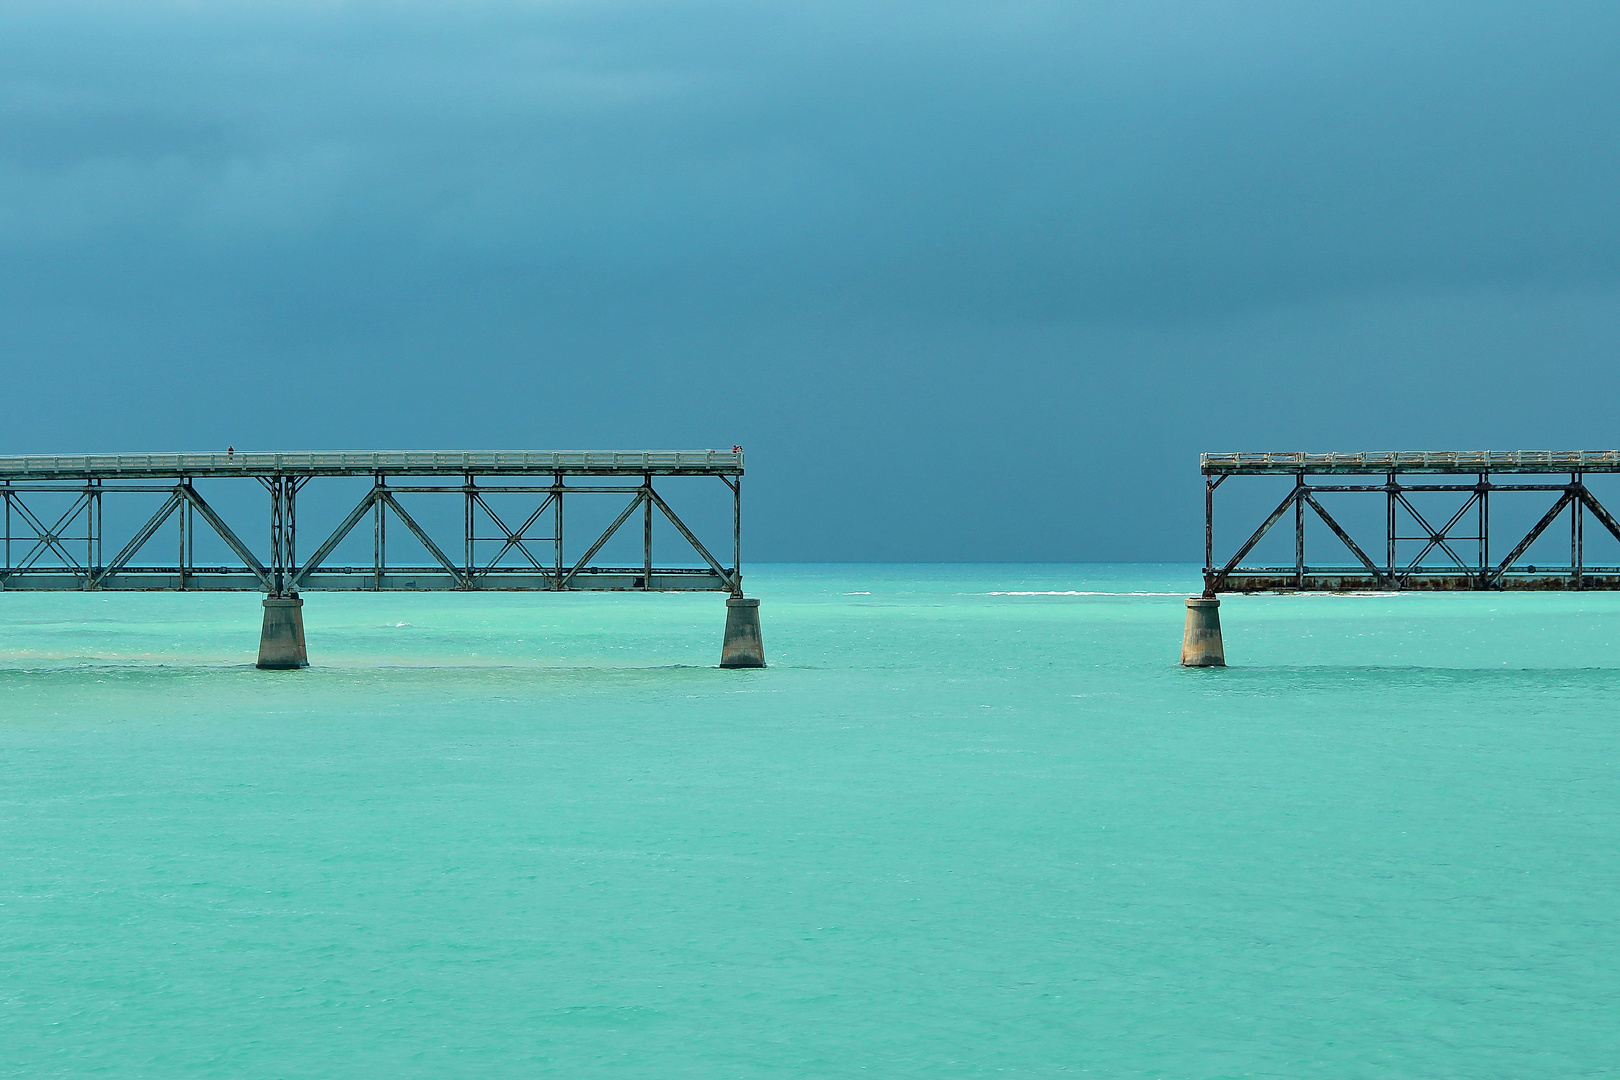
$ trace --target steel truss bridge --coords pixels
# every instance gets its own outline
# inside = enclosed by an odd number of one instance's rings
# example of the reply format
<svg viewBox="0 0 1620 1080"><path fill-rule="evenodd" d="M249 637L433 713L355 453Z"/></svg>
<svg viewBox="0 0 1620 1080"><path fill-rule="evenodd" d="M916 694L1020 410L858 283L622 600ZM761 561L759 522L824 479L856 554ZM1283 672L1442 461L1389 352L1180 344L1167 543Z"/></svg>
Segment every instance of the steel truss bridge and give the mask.
<svg viewBox="0 0 1620 1080"><path fill-rule="evenodd" d="M1620 566L1591 566L1585 562L1586 517L1620 541L1620 524L1585 484L1586 475L1620 473L1620 451L1482 451L1331 454L1283 453L1206 453L1201 456L1206 512L1205 597L1221 593L1388 590L1620 590ZM1216 563L1213 532L1215 491L1230 478L1247 476L1292 476L1293 487L1229 559ZM1527 533L1492 537L1491 498L1502 493L1541 493L1549 505ZM1382 542L1363 547L1326 507L1343 493L1382 500ZM1265 536L1292 511L1295 555L1290 565L1254 566L1243 563ZM1525 564L1525 555L1561 516L1568 519L1570 542L1568 564ZM1337 539L1334 564L1306 560L1306 517L1320 520ZM1396 555L1399 542L1421 544L1415 558Z"/></svg>
<svg viewBox="0 0 1620 1080"><path fill-rule="evenodd" d="M5 520L0 590L201 590L260 591L273 598L296 596L302 590L525 590L724 591L740 597L740 493L744 455L732 451L186 453L0 457L0 496ZM655 487L655 480L670 477L716 477L730 490L733 523L728 565L700 540ZM301 549L297 508L300 494L312 481L335 477L369 477L370 487L331 531ZM193 481L233 478L261 488L269 507L268 544L257 549L242 537L251 533L200 495ZM564 507L587 495L623 499L623 508L576 559L564 559ZM407 508L429 495L460 500L461 535L436 539ZM141 494L149 504L155 493L163 501L138 528L109 537L103 531L103 504ZM598 564L604 545L639 515L643 558L631 567ZM685 565L654 562L654 518L668 520L689 547ZM330 556L368 518L373 558L368 565L334 565ZM388 536L403 527L432 561L409 566L388 561ZM236 561L222 565L197 564L194 541L198 526L217 535ZM528 510L497 512L492 496L523 496ZM161 546L167 534L167 559L156 564L140 557Z"/></svg>

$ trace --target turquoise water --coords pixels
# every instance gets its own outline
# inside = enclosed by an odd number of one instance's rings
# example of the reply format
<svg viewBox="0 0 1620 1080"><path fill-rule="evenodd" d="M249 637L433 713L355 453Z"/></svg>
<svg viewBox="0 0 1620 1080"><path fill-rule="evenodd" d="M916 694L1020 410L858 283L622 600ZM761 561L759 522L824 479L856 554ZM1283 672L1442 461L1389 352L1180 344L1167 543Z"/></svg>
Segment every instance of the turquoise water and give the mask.
<svg viewBox="0 0 1620 1080"><path fill-rule="evenodd" d="M1620 732L1620 594L1230 598L1222 604L1230 669L1186 671L1175 664L1190 568L1153 566L755 567L770 669L716 670L724 606L716 596L308 595L309 671L254 672L258 604L252 595L0 595L0 1075L38 1077L980 1077L1585 1077L1620 1073Z"/></svg>

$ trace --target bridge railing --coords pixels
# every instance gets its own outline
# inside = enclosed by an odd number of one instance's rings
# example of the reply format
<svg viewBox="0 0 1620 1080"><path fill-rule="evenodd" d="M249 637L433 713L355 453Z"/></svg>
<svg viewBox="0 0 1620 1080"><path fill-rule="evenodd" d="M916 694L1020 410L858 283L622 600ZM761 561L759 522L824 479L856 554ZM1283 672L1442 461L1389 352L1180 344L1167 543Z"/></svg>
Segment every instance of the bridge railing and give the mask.
<svg viewBox="0 0 1620 1080"><path fill-rule="evenodd" d="M1201 454L1201 471L1207 475L1251 473L1364 473L1368 474L1412 472L1620 472L1620 450L1555 451L1545 450L1512 451L1401 451L1338 453L1279 452L1209 453Z"/></svg>
<svg viewBox="0 0 1620 1080"><path fill-rule="evenodd" d="M383 473L395 475L542 475L559 472L575 475L742 475L743 452L717 450L637 451L415 451L237 452L0 456L0 479L27 480L281 475L320 476Z"/></svg>

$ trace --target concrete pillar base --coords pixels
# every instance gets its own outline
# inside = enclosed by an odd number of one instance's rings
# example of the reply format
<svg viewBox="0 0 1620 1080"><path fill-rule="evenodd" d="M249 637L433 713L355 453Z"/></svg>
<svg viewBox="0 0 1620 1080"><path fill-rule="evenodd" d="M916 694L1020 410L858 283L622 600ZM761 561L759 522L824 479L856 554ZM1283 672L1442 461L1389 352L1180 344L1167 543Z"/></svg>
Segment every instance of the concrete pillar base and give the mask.
<svg viewBox="0 0 1620 1080"><path fill-rule="evenodd" d="M765 666L759 612L759 599L734 596L727 599L727 617L720 668L756 668Z"/></svg>
<svg viewBox="0 0 1620 1080"><path fill-rule="evenodd" d="M1187 610L1181 656L1181 665L1196 667L1225 667L1224 649L1219 614L1219 599L1211 597L1191 597L1186 600Z"/></svg>
<svg viewBox="0 0 1620 1080"><path fill-rule="evenodd" d="M263 602L264 614L257 668L276 670L303 668L308 666L302 611L303 600L297 597L266 597Z"/></svg>

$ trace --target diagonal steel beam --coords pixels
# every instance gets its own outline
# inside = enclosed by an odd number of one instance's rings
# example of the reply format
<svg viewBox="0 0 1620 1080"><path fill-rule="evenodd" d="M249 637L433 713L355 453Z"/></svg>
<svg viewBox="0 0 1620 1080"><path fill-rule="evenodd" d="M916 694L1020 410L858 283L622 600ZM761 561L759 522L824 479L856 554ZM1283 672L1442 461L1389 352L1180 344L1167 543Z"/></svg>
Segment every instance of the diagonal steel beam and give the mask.
<svg viewBox="0 0 1620 1080"><path fill-rule="evenodd" d="M1431 550L1438 546L1463 570L1471 569L1470 565L1461 560L1447 542L1450 528L1454 527L1472 506L1477 494L1471 496L1441 529L1436 530L1416 508L1403 490L1397 497L1401 505L1405 506L1411 516L1428 534L1429 540L1425 548L1407 567L1408 571L1415 570Z"/></svg>
<svg viewBox="0 0 1620 1080"><path fill-rule="evenodd" d="M1493 585L1500 580L1507 570L1534 542L1551 523L1575 498L1574 490L1566 490L1560 498L1502 562L1487 580L1487 585Z"/></svg>
<svg viewBox="0 0 1620 1080"><path fill-rule="evenodd" d="M519 528L515 533L507 528L504 522L478 493L474 497L477 504L482 507L490 519L505 535L507 539L501 550L482 569L485 573L497 565L500 559L513 547L517 547L533 566L541 570L545 569L534 557L523 542L522 534L535 523L548 506L554 496L549 494L539 507Z"/></svg>
<svg viewBox="0 0 1620 1080"><path fill-rule="evenodd" d="M1428 553L1438 545L1464 570L1470 570L1470 566L1461 560L1445 541L1450 529L1456 525L1473 505L1478 495L1472 495L1452 517L1443 529L1436 532L1423 516L1419 514L1403 493L1397 497L1417 522L1429 533L1429 542L1416 558L1410 562L1401 577L1408 578L1411 572L1417 569Z"/></svg>
<svg viewBox="0 0 1620 1080"><path fill-rule="evenodd" d="M463 589L471 588L471 582L465 575L462 569L454 565L442 551L397 501L390 492L384 489L380 493L380 498L400 519L435 559L449 571L455 580L460 582Z"/></svg>
<svg viewBox="0 0 1620 1080"><path fill-rule="evenodd" d="M39 543L36 547L42 553L46 549L56 551L65 564L75 570L84 569L88 577L88 568L82 567L78 561L60 542L60 531L74 520L82 509L88 509L88 495L75 498L73 503L49 529L44 529L42 521L19 499L15 502L38 531ZM34 548L24 558L22 565L27 566L33 564Z"/></svg>
<svg viewBox="0 0 1620 1080"><path fill-rule="evenodd" d="M1241 561L1269 531L1301 494L1302 489L1297 487L1290 491L1266 520L1249 538L1244 544L1216 574L1209 586L1210 593L1218 590L1226 581L1231 571L1235 569Z"/></svg>
<svg viewBox="0 0 1620 1080"><path fill-rule="evenodd" d="M322 564L371 508L378 498L378 488L372 488L360 501L357 505L318 549L292 579L292 588L296 590L305 578Z"/></svg>
<svg viewBox="0 0 1620 1080"><path fill-rule="evenodd" d="M70 552L58 542L58 533L60 529L71 523L81 510L88 507L88 495L80 495L59 518L54 525L47 529L43 523L19 497L13 496L13 504L36 530L37 541L17 564L19 570L30 568L46 550L55 551L66 566L76 572L83 571L88 582L90 570L82 566Z"/></svg>
<svg viewBox="0 0 1620 1080"><path fill-rule="evenodd" d="M1381 578L1385 576L1384 570L1374 564L1350 536L1310 493L1304 495L1306 501L1324 522L1357 558L1365 566L1374 574L1375 578Z"/></svg>
<svg viewBox="0 0 1620 1080"><path fill-rule="evenodd" d="M698 553L708 562L710 566L722 579L728 588L734 588L735 584L731 573L726 570L699 541L695 536L656 492L649 488L648 493L651 499Z"/></svg>
<svg viewBox="0 0 1620 1080"><path fill-rule="evenodd" d="M35 531L35 542L16 563L15 570L24 570L30 567L37 558L36 552L52 549L45 538L50 532L43 523L22 500L19 493L15 494L9 493L12 497L7 501L18 510L24 519Z"/></svg>
<svg viewBox="0 0 1620 1080"><path fill-rule="evenodd" d="M275 592L275 587L267 569L200 495L190 483L183 484L184 496L196 512L201 514L207 523L257 577L267 592Z"/></svg>
<svg viewBox="0 0 1620 1080"><path fill-rule="evenodd" d="M557 588L562 589L579 573L640 505L646 497L645 492L639 490L630 503L567 574L558 581Z"/></svg>
<svg viewBox="0 0 1620 1080"><path fill-rule="evenodd" d="M91 580L87 588L94 590L104 581L122 569L184 502L184 497L178 487L135 535L105 568Z"/></svg>
<svg viewBox="0 0 1620 1080"><path fill-rule="evenodd" d="M1620 540L1620 523L1598 501L1583 484L1579 490L1579 497L1586 507L1616 538Z"/></svg>

